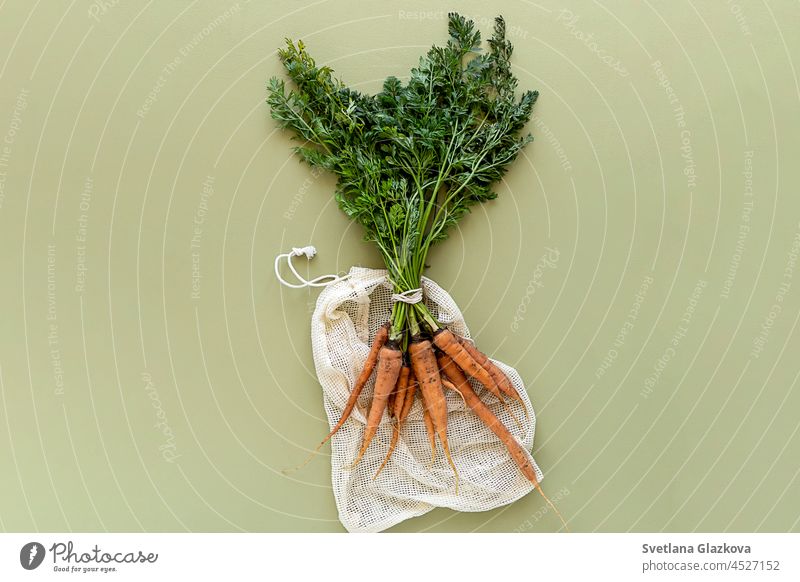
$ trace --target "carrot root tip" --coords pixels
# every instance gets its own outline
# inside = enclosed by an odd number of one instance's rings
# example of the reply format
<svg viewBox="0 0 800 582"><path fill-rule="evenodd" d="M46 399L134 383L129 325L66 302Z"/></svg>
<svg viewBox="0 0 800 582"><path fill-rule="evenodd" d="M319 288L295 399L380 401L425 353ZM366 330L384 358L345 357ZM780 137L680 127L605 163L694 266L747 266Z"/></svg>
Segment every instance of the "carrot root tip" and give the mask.
<svg viewBox="0 0 800 582"><path fill-rule="evenodd" d="M561 522L563 527L566 532L571 533L566 521L558 510L552 502L546 495L538 482L536 482L535 487L539 493L544 499L549 507L553 510Z"/></svg>

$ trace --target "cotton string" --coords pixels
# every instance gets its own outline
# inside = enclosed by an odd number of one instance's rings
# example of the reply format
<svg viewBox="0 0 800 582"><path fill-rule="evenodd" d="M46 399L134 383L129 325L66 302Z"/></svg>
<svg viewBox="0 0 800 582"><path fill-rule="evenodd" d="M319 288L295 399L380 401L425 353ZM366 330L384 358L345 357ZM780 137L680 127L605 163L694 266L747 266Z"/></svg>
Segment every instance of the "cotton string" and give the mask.
<svg viewBox="0 0 800 582"><path fill-rule="evenodd" d="M392 303L401 302L411 304L415 304L421 302L423 298L423 292L421 288L417 288L406 291L402 293L396 293L391 296Z"/></svg>
<svg viewBox="0 0 800 582"><path fill-rule="evenodd" d="M282 253L277 256L274 264L276 276L282 285L295 289L309 287L323 287L346 279L348 275L341 277L334 274L322 275L310 280L307 280L297 272L292 262L293 257L305 256L310 260L314 257L317 251L315 247L310 245L300 248L294 247L290 253ZM286 257L290 270L300 283L294 284L287 281L280 275L280 261Z"/></svg>

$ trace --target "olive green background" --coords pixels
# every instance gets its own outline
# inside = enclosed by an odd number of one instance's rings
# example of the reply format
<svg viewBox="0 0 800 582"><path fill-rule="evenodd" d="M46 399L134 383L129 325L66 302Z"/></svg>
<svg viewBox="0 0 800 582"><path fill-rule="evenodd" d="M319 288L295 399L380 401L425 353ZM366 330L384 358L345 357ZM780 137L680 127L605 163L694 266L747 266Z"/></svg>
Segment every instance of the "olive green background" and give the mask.
<svg viewBox="0 0 800 582"><path fill-rule="evenodd" d="M0 530L224 531L341 531L330 486L328 451L292 477L280 471L301 461L327 429L311 355L309 320L318 291L281 289L273 273L274 256L294 246L317 245L318 257L298 265L311 276L378 264L378 257L332 203L333 178L312 173L291 155L289 135L276 130L264 102L266 79L281 72L275 52L285 37L302 38L319 63L330 64L349 85L373 92L390 73L403 77L430 45L446 41L446 6L419 2L292 1L249 2L4 1L0 8ZM459 2L457 8L488 32L495 14L506 16L520 86L542 92L530 127L536 138L497 189L500 197L464 219L460 230L431 254L429 275L452 292L482 349L520 370L539 416L534 453L545 474L544 486L575 531L783 531L800 529L798 407L800 289L799 104L797 4L793 2L559 3L544 2ZM536 494L497 511L466 515L440 509L397 526L396 531L556 531L560 524Z"/></svg>

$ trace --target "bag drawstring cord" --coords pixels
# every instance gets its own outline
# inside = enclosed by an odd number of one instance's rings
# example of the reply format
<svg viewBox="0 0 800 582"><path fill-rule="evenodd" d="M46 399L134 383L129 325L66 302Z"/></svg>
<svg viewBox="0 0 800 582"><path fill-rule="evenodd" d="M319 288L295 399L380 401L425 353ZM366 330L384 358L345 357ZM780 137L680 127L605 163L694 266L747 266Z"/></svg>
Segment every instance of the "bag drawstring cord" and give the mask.
<svg viewBox="0 0 800 582"><path fill-rule="evenodd" d="M281 284L287 287L295 289L310 287L322 287L345 280L349 275L340 276L333 274L322 275L310 280L307 280L297 272L292 262L293 257L305 256L310 260L315 256L317 252L314 246L309 245L301 248L293 247L291 251L287 253L281 253L275 259L274 267L276 276ZM286 257L290 270L300 283L290 283L283 278L280 273L280 261Z"/></svg>
<svg viewBox="0 0 800 582"><path fill-rule="evenodd" d="M345 280L349 275L340 276L333 274L322 275L310 280L307 280L299 274L292 262L293 257L305 256L310 260L315 256L317 252L314 246L309 245L304 247L293 247L291 251L287 253L282 253L276 256L274 266L276 276L280 283L287 287L296 289L310 287L322 287ZM412 305L423 301L423 289L417 288L398 293L392 294L391 299L392 303L401 302ZM287 259L288 266L294 276L301 283L291 283L283 278L280 272L280 263L283 258Z"/></svg>

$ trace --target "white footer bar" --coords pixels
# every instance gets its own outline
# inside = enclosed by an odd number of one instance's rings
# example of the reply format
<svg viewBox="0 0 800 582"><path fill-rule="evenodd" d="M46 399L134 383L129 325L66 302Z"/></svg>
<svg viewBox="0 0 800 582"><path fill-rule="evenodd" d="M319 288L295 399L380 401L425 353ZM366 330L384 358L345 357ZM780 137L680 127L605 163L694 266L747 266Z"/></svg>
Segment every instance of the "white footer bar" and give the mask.
<svg viewBox="0 0 800 582"><path fill-rule="evenodd" d="M494 582L509 580L545 581L575 579L609 580L766 581L800 580L800 534L385 534L363 535L329 534L172 534L29 533L23 534L0 534L0 580L148 580L220 580L226 581L308 579L324 582L369 580L373 581L446 580L461 579Z"/></svg>

